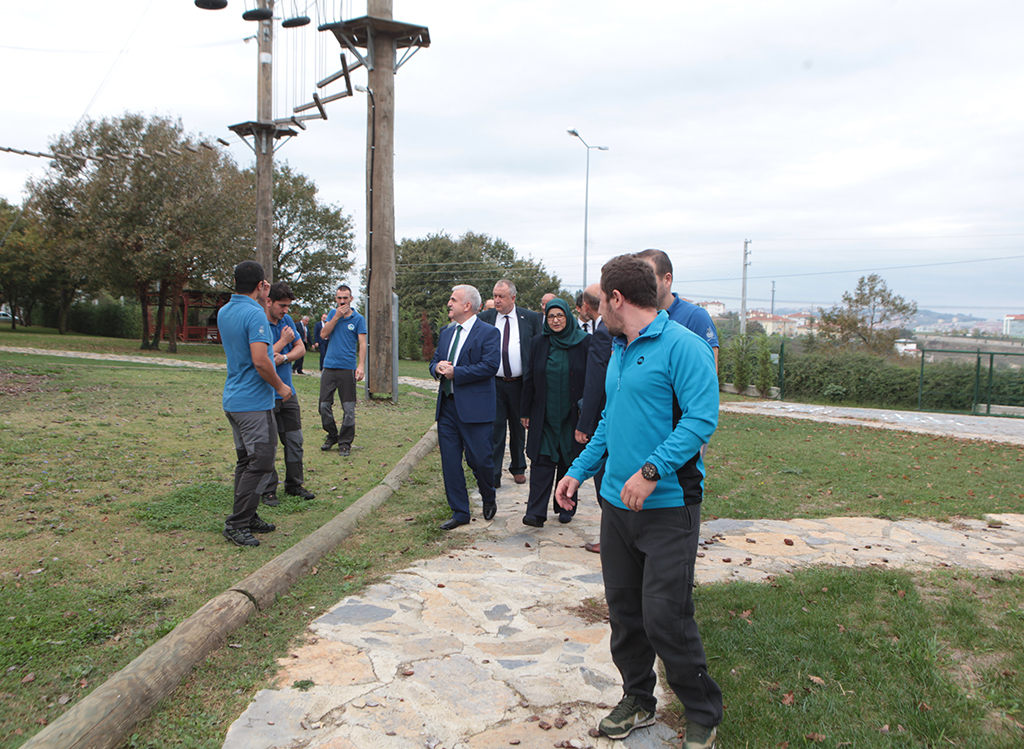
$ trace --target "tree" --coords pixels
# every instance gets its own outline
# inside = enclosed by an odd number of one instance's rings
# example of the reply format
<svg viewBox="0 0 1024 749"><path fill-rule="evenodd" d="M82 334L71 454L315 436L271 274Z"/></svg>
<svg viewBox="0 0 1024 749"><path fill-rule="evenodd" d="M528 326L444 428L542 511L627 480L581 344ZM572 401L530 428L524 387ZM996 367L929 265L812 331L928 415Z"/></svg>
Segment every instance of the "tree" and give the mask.
<svg viewBox="0 0 1024 749"><path fill-rule="evenodd" d="M900 328L911 320L917 311L916 302L909 302L889 290L884 280L876 274L860 278L855 291L843 293L843 304L834 306L828 310L820 309L819 335L839 345L849 347L863 347L875 353L888 354L893 351L893 345L900 333Z"/></svg>
<svg viewBox="0 0 1024 749"><path fill-rule="evenodd" d="M502 240L483 234L468 232L456 240L446 233L431 234L421 239L404 239L396 246L396 292L399 296L401 310L411 312L416 321L422 320L421 313L426 311L430 317L447 323L446 305L453 285L470 284L477 288L484 299L490 297L495 283L505 277L517 285L517 305L539 310L541 297L548 292L563 294L560 278L545 271L543 264L532 259L518 257L514 249Z"/></svg>
<svg viewBox="0 0 1024 749"><path fill-rule="evenodd" d="M11 310L11 330L17 327L19 307L27 311L22 314L30 319L32 306L42 286L41 281L46 269L35 261L41 241L40 234L31 214L23 214L21 210L0 197L0 266L0 303L7 303Z"/></svg>
<svg viewBox="0 0 1024 749"><path fill-rule="evenodd" d="M169 350L176 350L177 302L185 285L221 276L237 262L252 255L252 189L228 156L216 150L202 147L199 139L185 133L179 120L128 113L120 117L84 122L69 134L58 136L52 144L54 152L90 155L90 159L63 158L51 163L51 169L36 186L40 214L56 242L66 249L65 268L89 272L93 284L116 292L136 295L143 309L142 348L158 348L168 302L171 310ZM154 285L158 296L157 320L150 339L148 307Z"/></svg>
<svg viewBox="0 0 1024 749"><path fill-rule="evenodd" d="M336 287L353 268L354 238L352 217L343 213L341 207L319 201L317 185L307 176L292 170L288 164L275 164L273 197L274 203L274 280L288 283L300 303L312 309L332 308ZM247 174L254 176L253 170L247 170Z"/></svg>

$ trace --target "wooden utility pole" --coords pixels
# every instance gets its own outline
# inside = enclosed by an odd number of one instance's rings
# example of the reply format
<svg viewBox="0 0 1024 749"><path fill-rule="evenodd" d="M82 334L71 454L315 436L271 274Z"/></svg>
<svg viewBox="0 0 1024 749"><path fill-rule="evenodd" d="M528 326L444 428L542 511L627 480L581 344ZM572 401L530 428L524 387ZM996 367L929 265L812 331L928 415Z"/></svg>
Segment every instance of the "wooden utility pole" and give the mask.
<svg viewBox="0 0 1024 749"><path fill-rule="evenodd" d="M257 95L257 117L255 121L240 123L228 127L253 149L255 157L256 187L256 238L255 259L264 269L266 280L273 282L273 156L277 139L296 135L297 131L273 119L273 0L258 0L258 9L268 11L267 17L258 21L257 40L258 46ZM252 143L246 140L251 135Z"/></svg>
<svg viewBox="0 0 1024 749"><path fill-rule="evenodd" d="M267 280L273 282L273 254L272 250L273 236L273 159L274 139L267 127L260 127L258 132L254 133L254 146L256 165L256 208L257 212L256 241L256 260L262 265ZM272 96L273 48L273 18L259 22L258 37L259 52L257 96L257 121L261 126L267 125L273 128ZM260 0L260 6L273 11L273 0Z"/></svg>
<svg viewBox="0 0 1024 749"><path fill-rule="evenodd" d="M394 348L395 339L392 300L395 284L395 224L393 156L394 148L394 77L400 66L421 48L431 44L427 27L393 21L391 0L368 0L368 16L324 25L319 29L333 32L340 44L355 56L358 63L349 67L349 71L364 65L368 71L367 152L367 233L366 237L368 286L367 317L368 340L367 389L369 396L396 396Z"/></svg>
<svg viewBox="0 0 1024 749"><path fill-rule="evenodd" d="M367 102L367 245L368 288L367 323L368 337L367 388L369 395L392 394L392 348L393 340L392 295L395 285L394 151L394 81L396 53L395 34L376 32L373 43L374 65L368 72L370 95ZM392 0L368 0L368 16L393 21Z"/></svg>

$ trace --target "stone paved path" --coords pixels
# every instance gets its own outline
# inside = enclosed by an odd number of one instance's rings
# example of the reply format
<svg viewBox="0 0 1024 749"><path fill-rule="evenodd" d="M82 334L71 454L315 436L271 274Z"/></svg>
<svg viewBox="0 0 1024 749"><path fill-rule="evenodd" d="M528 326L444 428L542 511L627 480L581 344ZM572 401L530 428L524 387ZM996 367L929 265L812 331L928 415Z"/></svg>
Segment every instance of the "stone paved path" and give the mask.
<svg viewBox="0 0 1024 749"><path fill-rule="evenodd" d="M599 556L584 551L582 543L596 539L599 515L590 481L581 490L582 504L572 524L562 525L552 518L542 530L522 526L527 489L507 481L498 492L498 515L489 523L479 518L453 532L467 535L468 548L416 564L358 595L345 598L311 624L304 644L282 659L275 689L262 690L229 729L224 749L303 747L322 749L479 749L515 746L525 749L559 746L632 749L679 748L675 732L660 723L617 742L588 733L621 697L618 675L608 655L608 624L587 620L587 600L603 598ZM997 570L1024 570L1024 515L1001 515L949 524L855 518L781 521L720 519L704 523L697 572L698 585L739 580L758 581L812 564L921 568L950 566ZM305 692L292 686L308 679L314 685Z"/></svg>

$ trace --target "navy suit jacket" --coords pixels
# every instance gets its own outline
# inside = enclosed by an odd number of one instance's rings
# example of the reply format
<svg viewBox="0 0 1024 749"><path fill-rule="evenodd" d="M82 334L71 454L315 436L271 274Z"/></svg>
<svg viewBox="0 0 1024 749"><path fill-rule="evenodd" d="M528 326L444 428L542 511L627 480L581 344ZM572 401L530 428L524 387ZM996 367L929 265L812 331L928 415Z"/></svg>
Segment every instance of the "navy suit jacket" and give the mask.
<svg viewBox="0 0 1024 749"><path fill-rule="evenodd" d="M524 375L530 364L532 339L536 336L541 334L543 329L543 319L542 314L517 306L515 310L519 326L520 352ZM499 332L499 372L501 368L500 360L501 336L503 332L503 326L499 328L495 326L498 319L497 310L491 309L480 313L478 317L480 321L485 322L492 326Z"/></svg>
<svg viewBox="0 0 1024 749"><path fill-rule="evenodd" d="M476 320L462 345L458 359L454 364L453 393L457 417L464 423L492 423L496 415L496 394L494 378L500 364L501 336L493 325L486 325ZM435 370L438 363L447 358L456 326L450 325L441 331L437 348L429 366L430 374L436 379L440 379ZM439 385L435 419L439 417L443 390Z"/></svg>
<svg viewBox="0 0 1024 749"><path fill-rule="evenodd" d="M587 363L586 380L577 429L589 437L593 435L601 418L605 403L605 380L612 347L612 341L609 331L602 319L591 336L592 340Z"/></svg>

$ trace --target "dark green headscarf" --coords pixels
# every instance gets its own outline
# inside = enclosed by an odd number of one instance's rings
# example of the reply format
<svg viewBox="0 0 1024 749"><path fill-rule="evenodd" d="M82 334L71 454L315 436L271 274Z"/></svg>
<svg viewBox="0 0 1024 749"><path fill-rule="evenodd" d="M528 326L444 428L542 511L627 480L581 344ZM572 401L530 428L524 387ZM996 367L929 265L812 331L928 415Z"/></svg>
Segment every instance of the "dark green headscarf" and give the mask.
<svg viewBox="0 0 1024 749"><path fill-rule="evenodd" d="M546 365L546 378L545 417L541 439L540 453L557 461L560 457L566 463L572 462L573 432L569 386L568 349L581 343L588 336L577 324L565 301L556 298L547 304L543 327L543 335L548 336L550 345ZM557 306L566 314L566 327L556 334L547 323L546 312Z"/></svg>
<svg viewBox="0 0 1024 749"><path fill-rule="evenodd" d="M551 346L563 349L567 349L577 345L585 339L587 335L578 325L567 304L564 300L556 298L548 303L544 314L543 335L549 336ZM562 310L566 316L566 327L560 332L556 334L548 324L546 314L553 306Z"/></svg>

